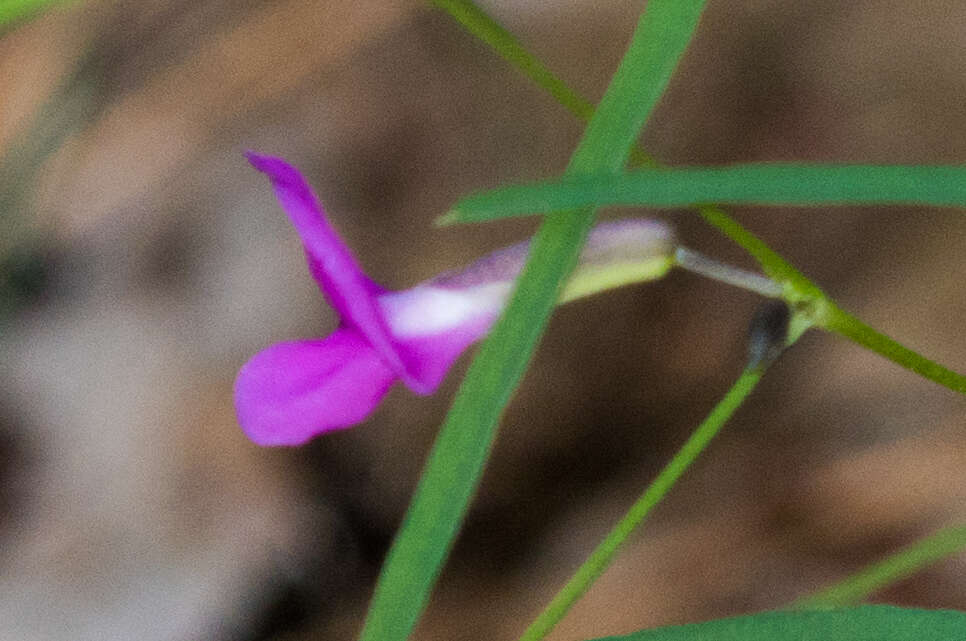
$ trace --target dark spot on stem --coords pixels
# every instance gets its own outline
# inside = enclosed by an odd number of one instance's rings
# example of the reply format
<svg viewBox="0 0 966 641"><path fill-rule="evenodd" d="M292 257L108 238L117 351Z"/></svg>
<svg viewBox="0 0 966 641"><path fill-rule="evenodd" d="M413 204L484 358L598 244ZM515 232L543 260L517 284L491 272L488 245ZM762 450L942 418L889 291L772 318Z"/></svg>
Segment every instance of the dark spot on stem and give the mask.
<svg viewBox="0 0 966 641"><path fill-rule="evenodd" d="M783 300L769 299L759 305L749 325L748 342L747 348L748 354L748 368L766 368L778 358L786 346L789 323L791 314L788 306Z"/></svg>

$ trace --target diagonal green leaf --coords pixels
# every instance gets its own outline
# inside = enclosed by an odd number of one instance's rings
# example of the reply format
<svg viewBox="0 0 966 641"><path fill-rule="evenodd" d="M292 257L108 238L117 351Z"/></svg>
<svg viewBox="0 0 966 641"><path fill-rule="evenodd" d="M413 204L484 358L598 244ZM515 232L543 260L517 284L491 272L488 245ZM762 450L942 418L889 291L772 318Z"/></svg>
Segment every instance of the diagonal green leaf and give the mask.
<svg viewBox="0 0 966 641"><path fill-rule="evenodd" d="M523 374L568 273L572 270L583 242L593 222L594 210L587 209L562 213L546 220L533 240L528 261L503 317L499 320L472 363L433 448L407 515L385 562L361 637L365 641L401 641L407 638L422 611L476 487L502 411ZM630 46L572 158L568 171L583 173L620 170L624 167L632 144L663 91L676 64L690 40L704 6L704 0L651 0L635 31Z"/></svg>
<svg viewBox="0 0 966 641"><path fill-rule="evenodd" d="M759 614L711 621L703 623L644 630L625 636L600 639L596 641L952 641L966 636L966 613L955 611L908 609L886 606L865 606L857 608L823 611L789 612L767 612Z"/></svg>
<svg viewBox="0 0 966 641"><path fill-rule="evenodd" d="M574 176L523 185L508 186L469 195L458 202L442 222L479 222L512 216L579 207L619 205L660 208L683 207L701 203L798 206L876 204L894 204L966 207L966 166L886 166L751 164L716 168L660 168L615 175Z"/></svg>

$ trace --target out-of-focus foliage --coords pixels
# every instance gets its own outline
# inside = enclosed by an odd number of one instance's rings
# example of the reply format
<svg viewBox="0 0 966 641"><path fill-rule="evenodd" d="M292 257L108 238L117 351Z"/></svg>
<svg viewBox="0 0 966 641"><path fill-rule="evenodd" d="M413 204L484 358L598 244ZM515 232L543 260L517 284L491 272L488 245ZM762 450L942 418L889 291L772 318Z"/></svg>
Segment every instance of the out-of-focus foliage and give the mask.
<svg viewBox="0 0 966 641"><path fill-rule="evenodd" d="M0 35L5 26L23 18L28 17L42 10L48 6L67 1L65 0L0 0Z"/></svg>

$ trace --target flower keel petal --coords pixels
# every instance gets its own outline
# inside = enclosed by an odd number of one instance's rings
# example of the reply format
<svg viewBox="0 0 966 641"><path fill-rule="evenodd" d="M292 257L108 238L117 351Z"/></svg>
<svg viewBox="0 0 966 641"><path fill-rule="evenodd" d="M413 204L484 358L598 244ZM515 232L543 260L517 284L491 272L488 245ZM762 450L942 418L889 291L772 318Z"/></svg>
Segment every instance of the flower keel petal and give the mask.
<svg viewBox="0 0 966 641"><path fill-rule="evenodd" d="M352 426L364 420L376 407L397 377L358 331L344 327L324 339L281 343L272 346L255 355L240 371L235 384L235 404L240 425L251 440L260 445L299 445L322 433Z"/></svg>

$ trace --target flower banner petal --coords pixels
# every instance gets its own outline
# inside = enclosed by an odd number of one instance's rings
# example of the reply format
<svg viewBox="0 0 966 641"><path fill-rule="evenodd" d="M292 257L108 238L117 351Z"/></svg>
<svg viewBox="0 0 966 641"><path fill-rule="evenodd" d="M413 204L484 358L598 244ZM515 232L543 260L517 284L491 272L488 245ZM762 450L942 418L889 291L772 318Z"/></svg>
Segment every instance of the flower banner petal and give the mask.
<svg viewBox="0 0 966 641"><path fill-rule="evenodd" d="M327 299L340 316L344 324L359 329L383 359L406 380L407 385L420 387L419 382L413 380L394 346L375 298L385 290L368 278L348 248L325 217L323 207L299 171L280 158L261 155L250 151L245 153L252 166L267 175L273 184L279 203L289 217L301 239L306 253L310 270Z"/></svg>

